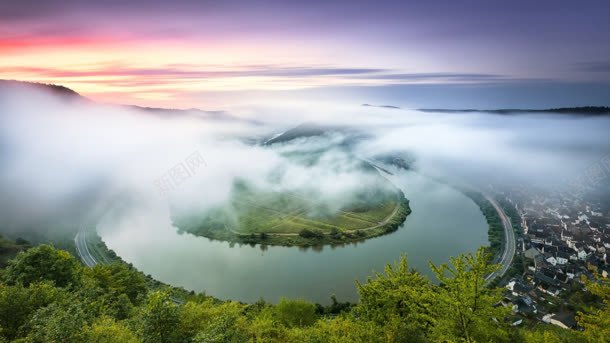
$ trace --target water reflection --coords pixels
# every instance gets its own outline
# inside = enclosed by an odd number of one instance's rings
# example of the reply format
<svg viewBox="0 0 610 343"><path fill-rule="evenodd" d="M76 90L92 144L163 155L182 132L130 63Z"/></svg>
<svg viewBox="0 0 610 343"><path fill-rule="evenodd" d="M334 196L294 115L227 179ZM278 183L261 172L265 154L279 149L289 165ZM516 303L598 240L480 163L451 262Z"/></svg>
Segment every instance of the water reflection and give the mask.
<svg viewBox="0 0 610 343"><path fill-rule="evenodd" d="M159 280L191 290L202 291L219 298L252 302L261 298L275 302L282 296L303 298L322 303L329 303L331 294L335 294L340 301L357 301L355 280L364 281L374 270L381 271L385 264L394 262L403 252L408 255L410 265L429 275L428 261L441 263L460 253L474 251L481 245L487 244L487 228L485 219L475 204L467 197L450 187L413 172L401 172L391 176L391 180L406 193L413 211L401 228L391 234L344 246L329 246L309 248L241 245L211 240L186 234L178 234L171 225L165 213L155 213L159 216L151 226L150 213L135 211L117 222L113 220L102 220L98 227L100 234L111 249L141 270ZM144 224L151 228L144 238L140 233Z"/></svg>

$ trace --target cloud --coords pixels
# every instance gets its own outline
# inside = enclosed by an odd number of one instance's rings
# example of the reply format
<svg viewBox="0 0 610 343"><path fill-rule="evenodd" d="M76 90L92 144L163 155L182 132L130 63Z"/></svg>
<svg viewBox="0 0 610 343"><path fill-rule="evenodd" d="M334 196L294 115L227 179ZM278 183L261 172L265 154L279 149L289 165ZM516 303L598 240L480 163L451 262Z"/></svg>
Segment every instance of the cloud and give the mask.
<svg viewBox="0 0 610 343"><path fill-rule="evenodd" d="M217 70L185 65L181 65L153 68L128 67L119 65L109 65L102 68L72 69L74 70L54 68L24 67L0 68L0 73L23 73L39 75L43 77L63 78L70 77L101 77L110 76L143 77L179 78L196 79L224 78L237 77L305 77L328 76L362 75L383 72L385 69L363 68L308 67L262 66L252 66L248 65L231 67L215 66Z"/></svg>
<svg viewBox="0 0 610 343"><path fill-rule="evenodd" d="M595 162L610 153L610 139L607 135L610 118L578 118L566 116L503 116L478 113L442 114L373 107L325 105L294 107L258 107L250 114L266 123L254 125L247 121L205 120L177 114L149 113L93 103L64 102L43 92L6 87L0 91L0 214L5 231L36 227L52 230L58 227L73 227L107 210L109 206L121 208L117 214L133 222L144 222L142 232L167 221L135 220L135 216L148 210L163 214L168 201L182 211L200 211L227 202L235 180L246 180L264 189L305 191L330 204L329 209L338 210L363 186L375 185L376 179L360 172L356 165L358 158L373 159L386 153L415 159L413 168L421 173L457 183L465 182L484 188L490 183L503 185L511 181L553 187L568 184ZM251 143L307 120L337 127L351 126L352 130L331 133L317 137L303 138L269 148ZM176 177L192 155L201 156L205 163L174 183L168 198L161 192L160 181ZM287 156L318 156L313 163L302 163Z"/></svg>
<svg viewBox="0 0 610 343"><path fill-rule="evenodd" d="M577 70L589 72L593 72L597 73L600 72L604 73L606 72L610 72L610 61L599 61L597 62L584 62L578 63L575 65Z"/></svg>
<svg viewBox="0 0 610 343"><path fill-rule="evenodd" d="M87 102L64 102L61 98L30 87L8 87L0 88L0 162L0 215L3 219L3 230L16 231L31 227L52 230L58 227L75 227L98 215L112 205L121 204L121 215L129 213L129 207L156 206L169 200L176 211L201 211L228 202L235 180L245 180L263 189L300 191L315 193L319 201L329 204L328 208L338 210L351 200L350 194L380 180L371 177L357 167L358 160L342 149L334 148L342 143L344 136L336 135L301 140L271 148L251 143L252 139L279 129L273 122L263 125L237 120L203 120L178 113L155 113ZM307 154L316 151L317 160L304 164L287 156L293 153ZM195 155L206 161L196 170L188 170L188 160ZM166 186L168 177L173 184L168 195ZM176 181L177 175L182 175L180 182Z"/></svg>

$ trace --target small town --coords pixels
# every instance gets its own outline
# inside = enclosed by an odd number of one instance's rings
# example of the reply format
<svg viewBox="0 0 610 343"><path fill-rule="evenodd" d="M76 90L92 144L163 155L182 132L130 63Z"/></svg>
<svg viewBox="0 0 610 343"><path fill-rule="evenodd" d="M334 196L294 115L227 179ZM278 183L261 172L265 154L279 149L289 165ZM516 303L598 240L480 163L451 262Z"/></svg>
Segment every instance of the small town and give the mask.
<svg viewBox="0 0 610 343"><path fill-rule="evenodd" d="M607 199L590 191L553 191L534 190L530 187L514 187L502 195L517 211L519 217L513 225L519 233L516 238L517 247L512 267L501 283L507 288L502 305L511 306L515 317L514 326L525 325L535 325L541 322L556 325L563 328L579 329L576 324L576 316L583 306L595 299L586 290L584 280L597 280L608 277L610 270L610 212Z"/></svg>

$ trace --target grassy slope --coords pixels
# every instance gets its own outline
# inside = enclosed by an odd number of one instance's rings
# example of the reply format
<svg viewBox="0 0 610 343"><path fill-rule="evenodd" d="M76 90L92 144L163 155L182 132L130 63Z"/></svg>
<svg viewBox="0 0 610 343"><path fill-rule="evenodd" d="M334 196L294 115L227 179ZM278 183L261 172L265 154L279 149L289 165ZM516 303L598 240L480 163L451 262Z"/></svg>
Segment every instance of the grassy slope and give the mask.
<svg viewBox="0 0 610 343"><path fill-rule="evenodd" d="M199 218L175 218L174 222L180 230L209 238L241 243L256 243L272 245L292 245L307 246L327 244L338 244L358 241L393 231L403 222L411 210L401 191L386 191L376 196L374 202L356 200L350 207L337 211L329 210L325 204L312 201L313 197L290 193L265 192L255 191L239 185L231 202L230 208L218 208Z"/></svg>

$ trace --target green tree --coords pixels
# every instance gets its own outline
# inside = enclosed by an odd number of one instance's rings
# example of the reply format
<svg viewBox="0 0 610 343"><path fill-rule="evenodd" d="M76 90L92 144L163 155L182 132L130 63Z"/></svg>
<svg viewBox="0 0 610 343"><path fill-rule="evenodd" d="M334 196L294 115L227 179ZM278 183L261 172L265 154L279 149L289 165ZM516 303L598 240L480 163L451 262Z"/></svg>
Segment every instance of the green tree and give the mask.
<svg viewBox="0 0 610 343"><path fill-rule="evenodd" d="M47 280L54 282L55 286L69 288L79 284L82 267L79 263L71 254L66 251L56 249L48 245L41 245L20 253L11 261L6 269L5 278L8 284L14 284L19 283L27 286L33 283Z"/></svg>
<svg viewBox="0 0 610 343"><path fill-rule="evenodd" d="M1 335L10 340L17 338L24 325L28 323L35 311L52 303L66 296L63 290L56 288L50 282L31 284L30 287L25 287L19 284L11 286L0 283L0 326L2 329Z"/></svg>
<svg viewBox="0 0 610 343"><path fill-rule="evenodd" d="M284 342L288 341L287 332L286 328L277 318L274 311L275 311L274 307L267 305L263 305L263 308L256 310L251 313L251 319L246 328L249 337L251 342Z"/></svg>
<svg viewBox="0 0 610 343"><path fill-rule="evenodd" d="M371 321L357 320L352 317L341 316L328 320L320 320L310 327L299 327L291 329L288 333L288 337L285 341L289 342L310 343L341 343L345 342L358 343L372 343L393 342L385 336L384 328Z"/></svg>
<svg viewBox="0 0 610 343"><path fill-rule="evenodd" d="M149 295L147 301L141 309L140 315L138 319L140 324L141 335L144 342L151 343L170 343L179 341L178 332L180 317L180 309L171 299L169 293L162 291L156 291Z"/></svg>
<svg viewBox="0 0 610 343"><path fill-rule="evenodd" d="M124 293L134 305L138 303L147 292L147 281L144 275L128 265L124 263L115 262L108 264L99 264L90 269L86 272L86 276L92 280L95 286L107 293L116 296Z"/></svg>
<svg viewBox="0 0 610 343"><path fill-rule="evenodd" d="M450 259L450 265L444 264L439 266L429 263L432 269L441 284L438 288L438 308L442 309L437 317L438 322L433 331L434 340L453 340L458 339L466 342L485 341L503 342L508 339L504 319L509 310L501 306L495 306L501 299L501 290L486 287L485 277L498 268L498 266L490 264L490 256L481 248L474 254L460 255L459 257Z"/></svg>
<svg viewBox="0 0 610 343"><path fill-rule="evenodd" d="M97 319L90 325L85 326L83 330L83 342L96 343L136 343L140 341L132 331L126 326L110 317L101 317Z"/></svg>
<svg viewBox="0 0 610 343"><path fill-rule="evenodd" d="M27 342L38 343L45 343L49 342L58 343L79 343L84 341L83 332L83 328L87 323L91 319L82 305L78 300L73 298L65 301L55 302L46 307L39 309L34 315L29 323L30 331L27 337Z"/></svg>
<svg viewBox="0 0 610 343"><path fill-rule="evenodd" d="M299 299L290 300L282 297L275 308L277 316L280 322L289 327L304 326L312 325L317 320L315 305L307 301Z"/></svg>
<svg viewBox="0 0 610 343"><path fill-rule="evenodd" d="M366 284L357 283L360 301L355 310L358 316L384 326L388 329L386 335L390 341L408 340L415 341L422 340L430 327L436 324L436 311L435 304L437 295L434 291L434 287L425 276L414 270L409 269L406 256L401 256L400 260L393 266L388 264L385 268L383 274L377 273L374 278L369 278Z"/></svg>
<svg viewBox="0 0 610 343"><path fill-rule="evenodd" d="M238 314L227 312L214 317L212 321L205 330L200 332L194 337L193 342L198 343L230 343L247 342L247 337L246 333L243 329L243 325L238 325L242 318Z"/></svg>
<svg viewBox="0 0 610 343"><path fill-rule="evenodd" d="M189 338L195 337L198 333L206 331L211 331L212 326L218 328L221 324L215 324L221 317L225 316L230 319L233 318L233 321L227 321L237 325L238 322L245 322L245 317L242 317L244 305L231 301L216 304L212 299L208 298L200 301L189 301L183 306L180 312L180 330L182 337ZM241 323L240 326L246 326L246 323ZM231 331L227 327L225 331Z"/></svg>
<svg viewBox="0 0 610 343"><path fill-rule="evenodd" d="M591 293L599 298L599 301L596 307L590 306L586 312L578 312L578 322L584 329L583 335L586 340L590 342L606 342L610 341L610 279L599 278L599 282L594 282L587 280L585 280L586 287Z"/></svg>
<svg viewBox="0 0 610 343"><path fill-rule="evenodd" d="M143 274L123 263L113 263L106 265L99 264L92 268L85 271L84 276L84 286L80 291L88 301L91 309L99 315L107 315L119 320L124 319L130 316L134 306L139 304L143 301L148 290L147 281Z"/></svg>
<svg viewBox="0 0 610 343"><path fill-rule="evenodd" d="M527 343L578 343L583 342L582 334L574 330L568 330L551 325L547 325L543 326L538 326L537 328L529 329L523 329L518 332L521 336L517 338L520 341ZM595 341L599 343L604 341Z"/></svg>

